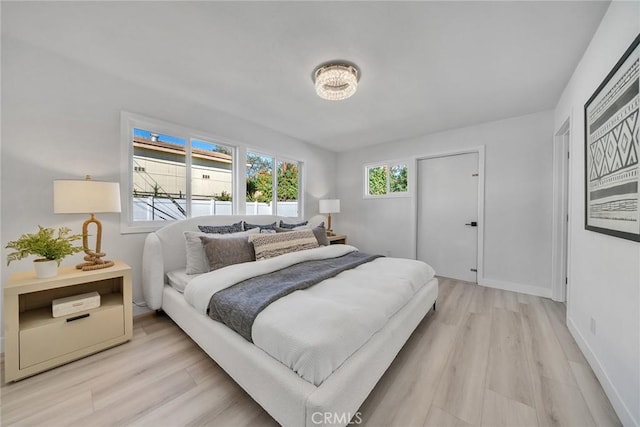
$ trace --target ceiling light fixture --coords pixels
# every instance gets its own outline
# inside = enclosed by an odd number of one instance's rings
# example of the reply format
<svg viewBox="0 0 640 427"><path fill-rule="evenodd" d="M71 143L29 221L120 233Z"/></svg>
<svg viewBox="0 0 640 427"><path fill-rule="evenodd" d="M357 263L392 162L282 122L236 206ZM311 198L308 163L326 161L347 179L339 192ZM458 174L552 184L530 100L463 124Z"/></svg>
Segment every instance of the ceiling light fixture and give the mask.
<svg viewBox="0 0 640 427"><path fill-rule="evenodd" d="M336 101L346 99L352 96L356 91L360 73L358 69L353 65L341 63L330 63L320 66L313 72L316 92L320 97L327 100Z"/></svg>

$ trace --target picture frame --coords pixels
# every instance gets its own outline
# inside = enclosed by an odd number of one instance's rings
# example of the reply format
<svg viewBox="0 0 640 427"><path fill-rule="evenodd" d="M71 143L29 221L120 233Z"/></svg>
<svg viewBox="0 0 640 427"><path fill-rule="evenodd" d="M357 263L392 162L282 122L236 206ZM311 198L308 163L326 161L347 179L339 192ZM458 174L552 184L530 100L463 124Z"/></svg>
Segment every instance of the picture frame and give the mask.
<svg viewBox="0 0 640 427"><path fill-rule="evenodd" d="M640 152L639 139L640 117L640 33L585 104L584 108L585 138L585 229L629 240L640 242Z"/></svg>

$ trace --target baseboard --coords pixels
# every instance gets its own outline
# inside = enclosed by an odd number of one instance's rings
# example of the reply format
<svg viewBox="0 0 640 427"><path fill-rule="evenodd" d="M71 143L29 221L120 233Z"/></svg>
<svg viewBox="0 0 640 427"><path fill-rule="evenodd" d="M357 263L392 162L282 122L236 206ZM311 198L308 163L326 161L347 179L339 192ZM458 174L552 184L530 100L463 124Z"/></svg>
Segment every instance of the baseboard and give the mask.
<svg viewBox="0 0 640 427"><path fill-rule="evenodd" d="M149 314L154 312L154 310L152 310L144 305L137 303L133 302L133 317L135 318Z"/></svg>
<svg viewBox="0 0 640 427"><path fill-rule="evenodd" d="M552 290L547 288L543 288L535 286L503 281L485 278L478 281L478 284L482 286L504 290L537 296L548 298L551 298L552 294Z"/></svg>
<svg viewBox="0 0 640 427"><path fill-rule="evenodd" d="M572 319L568 315L567 320L567 327L588 362L603 388L623 426L634 426L639 427L638 421L633 416L605 371L600 362L583 336L575 325Z"/></svg>

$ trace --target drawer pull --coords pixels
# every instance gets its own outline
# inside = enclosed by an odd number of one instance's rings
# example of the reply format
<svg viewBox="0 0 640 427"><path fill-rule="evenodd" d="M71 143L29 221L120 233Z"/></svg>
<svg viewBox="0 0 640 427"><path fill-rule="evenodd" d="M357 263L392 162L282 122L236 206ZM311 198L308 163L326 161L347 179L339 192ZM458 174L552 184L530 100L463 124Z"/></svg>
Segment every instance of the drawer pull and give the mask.
<svg viewBox="0 0 640 427"><path fill-rule="evenodd" d="M88 318L90 315L90 313L86 313L81 315L69 318L66 319L66 322L70 322L81 319L86 318Z"/></svg>

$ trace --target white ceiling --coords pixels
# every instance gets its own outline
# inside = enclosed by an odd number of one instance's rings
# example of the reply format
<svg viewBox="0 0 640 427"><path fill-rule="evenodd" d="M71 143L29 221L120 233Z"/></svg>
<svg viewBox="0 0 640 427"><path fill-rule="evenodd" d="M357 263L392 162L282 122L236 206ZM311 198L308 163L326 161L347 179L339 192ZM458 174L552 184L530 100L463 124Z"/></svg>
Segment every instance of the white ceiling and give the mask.
<svg viewBox="0 0 640 427"><path fill-rule="evenodd" d="M3 33L139 83L156 87L330 150L341 151L553 108L608 7L608 2L248 2L175 2L86 2L2 3ZM315 95L311 75L318 63L340 58L357 64L362 72L358 91L352 98L339 102L324 101Z"/></svg>

